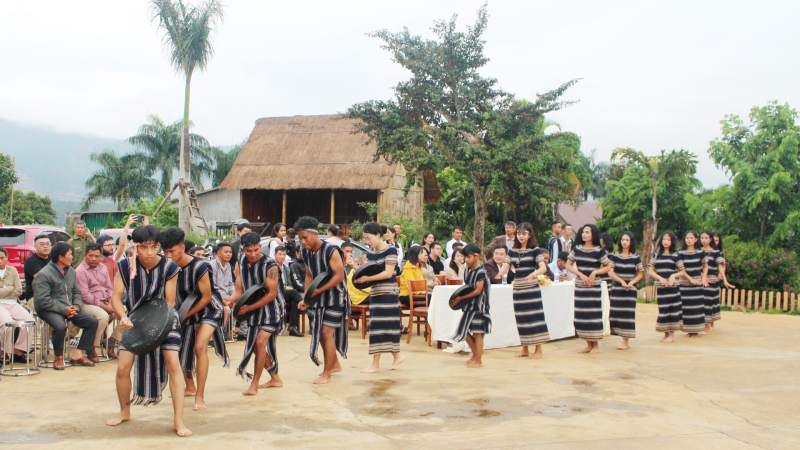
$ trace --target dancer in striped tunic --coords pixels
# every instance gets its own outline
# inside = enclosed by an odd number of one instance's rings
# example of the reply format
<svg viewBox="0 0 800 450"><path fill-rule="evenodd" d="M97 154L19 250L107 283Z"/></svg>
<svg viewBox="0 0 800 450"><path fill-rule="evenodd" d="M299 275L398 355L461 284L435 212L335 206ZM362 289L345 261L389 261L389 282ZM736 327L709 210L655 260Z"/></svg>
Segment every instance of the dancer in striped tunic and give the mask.
<svg viewBox="0 0 800 450"><path fill-rule="evenodd" d="M517 327L523 349L515 357L522 357L529 356L528 346L535 345L535 352L529 357L536 360L542 357L541 344L549 341L549 336L543 308L540 287L536 277L541 274L545 274L547 270L546 263L541 249L535 247L529 248L532 243L533 229L529 223L523 222L517 227L516 236L513 248L509 250L508 255L499 273L500 277L508 271L512 264L515 268L515 280L513 284L513 303Z"/></svg>
<svg viewBox="0 0 800 450"><path fill-rule="evenodd" d="M307 289L318 275L328 271L332 278L314 292L321 296L313 309L308 309L311 333L310 358L317 365L321 365L317 355L319 346L322 345L324 358L324 370L313 384L325 384L330 382L332 373L340 372L342 368L336 355L337 350L343 358L347 359L348 339L347 323L351 310L351 305L344 272L343 253L339 247L319 239L318 232L318 220L309 216L301 216L294 227L297 232L303 247L302 258L306 266L306 280L305 285ZM299 307L302 311L307 309L306 303L301 303Z"/></svg>
<svg viewBox="0 0 800 450"><path fill-rule="evenodd" d="M186 299L195 292L201 296L188 312L182 325L180 359L186 384L185 397L195 396L194 410L205 410L204 396L209 364L208 355L208 343L213 342L216 354L222 359L224 367L228 368L230 363L226 350L223 332L223 304L221 298L213 286L210 267L200 259L185 253L184 231L177 227L170 227L161 233L160 243L166 257L173 261L181 268L177 283L177 293L175 309L179 310ZM193 374L197 374L197 383L195 387Z"/></svg>
<svg viewBox="0 0 800 450"><path fill-rule="evenodd" d="M238 313L242 314L255 311L248 319L248 329L243 358L237 369L237 374L252 382L242 395L257 395L258 389L283 386L279 373L277 350L277 336L284 331L286 314L283 283L277 263L261 253L260 235L250 232L241 237L242 248L234 273L236 277L235 289L228 304L234 307L244 292L252 286L263 285L267 287L267 294L253 304L243 306ZM255 352L254 374L246 373L248 362ZM259 384L260 378L265 368L272 379L264 384Z"/></svg>
<svg viewBox="0 0 800 450"><path fill-rule="evenodd" d="M586 224L578 231L583 243L572 250L566 268L576 276L574 326L580 338L586 340L587 347L579 352L594 354L599 353L599 340L603 340L602 295L600 277L609 272L612 268L605 249L600 244L599 230L594 224Z"/></svg>
<svg viewBox="0 0 800 450"><path fill-rule="evenodd" d="M661 237L654 256L648 264L649 274L654 280L659 311L656 327L656 331L666 333L660 342L670 343L674 341L674 332L680 328L682 323L682 315L680 291L677 282L684 272L683 262L676 249L677 237L671 232L666 232Z"/></svg>
<svg viewBox="0 0 800 450"><path fill-rule="evenodd" d="M708 231L703 231L700 237L701 243L706 254L705 262L706 264L706 271L704 275L704 302L705 322L706 332L714 331L714 322L721 319L720 306L720 279L729 290L736 287L729 283L726 276L726 262L722 252L717 246L712 232Z"/></svg>
<svg viewBox="0 0 800 450"><path fill-rule="evenodd" d="M364 276L352 282L357 283L364 283L372 281L379 281L370 287L369 310L370 314L369 343L369 354L373 356L372 364L360 372L364 373L373 373L380 370L379 364L382 353L391 353L394 359L392 364L388 370L395 370L405 359L400 353L401 312L399 305L399 289L395 275L395 269L398 263L398 253L397 248L384 242L381 236L387 233L386 228L372 221L363 227L363 235L365 242L375 250L367 252L367 261L385 261L383 272L372 276Z"/></svg>
<svg viewBox="0 0 800 450"><path fill-rule="evenodd" d="M635 286L642 278L643 268L640 255L636 253L636 239L632 232L627 231L622 234L618 243L619 251L609 256L611 262L612 270L609 274L614 281L614 285L610 292L610 322L611 334L622 336L622 344L616 348L619 350L625 350L629 348L628 340L635 337L635 322L637 295L637 290Z"/></svg>
<svg viewBox="0 0 800 450"><path fill-rule="evenodd" d="M489 298L490 290L490 282L488 274L480 263L481 248L475 244L469 244L462 249L468 268L464 275L465 285L475 286L473 292L456 298L454 303L470 302L464 309L456 332L452 339L457 342L466 340L470 348L473 356L466 362L467 368L482 368L482 358L484 339L484 335L491 332L491 322Z"/></svg>
<svg viewBox="0 0 800 450"><path fill-rule="evenodd" d="M698 248L699 238L693 230L688 230L684 235L682 249L678 252L684 264L684 272L683 277L680 281L680 292L682 308L682 321L681 330L688 333L687 337L699 337L705 328L704 288L702 278L706 269L704 263L706 254Z"/></svg>
<svg viewBox="0 0 800 450"><path fill-rule="evenodd" d="M615 252L614 249L613 237L608 232L602 232L600 235L600 246L604 248L608 257L610 257ZM612 284L613 280L611 276L609 272L598 277L599 281L596 280L597 284L600 281L606 281L609 292L612 288Z"/></svg>
<svg viewBox="0 0 800 450"><path fill-rule="evenodd" d="M148 354L136 356L121 346L118 358L116 382L120 411L116 417L106 422L110 426L116 426L130 419L130 404L158 404L162 397L162 390L169 381L174 413L174 429L180 437L193 434L183 422L184 390L179 355L181 346L179 318L177 312L173 311L174 318L172 330L159 348ZM162 297L168 304L174 307L177 289L176 285L179 268L174 262L158 255L160 235L158 228L148 224L145 217L145 225L136 228L132 233L133 257L124 259L119 262L111 304L123 330L130 330L133 326L126 313L135 311L140 306L156 298ZM131 398L131 370L134 369L133 394ZM127 293L126 303L123 307L122 298Z"/></svg>

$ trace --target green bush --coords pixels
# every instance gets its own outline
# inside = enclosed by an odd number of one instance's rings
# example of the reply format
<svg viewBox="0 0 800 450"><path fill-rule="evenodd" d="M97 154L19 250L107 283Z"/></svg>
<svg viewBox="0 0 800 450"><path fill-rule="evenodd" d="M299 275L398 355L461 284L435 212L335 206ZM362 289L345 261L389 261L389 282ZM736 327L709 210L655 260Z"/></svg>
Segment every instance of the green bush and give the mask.
<svg viewBox="0 0 800 450"><path fill-rule="evenodd" d="M150 224L154 225L162 230L172 226L178 226L178 208L172 206L167 202L153 221L152 214L163 199L163 195L151 200L138 201L132 205L128 206L126 210L127 215L134 214L141 215L145 215L151 218ZM127 220L127 216L114 225L117 228L123 228ZM133 223L132 228L141 224Z"/></svg>
<svg viewBox="0 0 800 450"><path fill-rule="evenodd" d="M728 264L727 271L727 277L729 282L738 288L748 290L767 290L782 291L787 284L789 292L800 288L800 259L797 253L786 249L772 248L758 242L731 242L729 246L725 246L724 255Z"/></svg>

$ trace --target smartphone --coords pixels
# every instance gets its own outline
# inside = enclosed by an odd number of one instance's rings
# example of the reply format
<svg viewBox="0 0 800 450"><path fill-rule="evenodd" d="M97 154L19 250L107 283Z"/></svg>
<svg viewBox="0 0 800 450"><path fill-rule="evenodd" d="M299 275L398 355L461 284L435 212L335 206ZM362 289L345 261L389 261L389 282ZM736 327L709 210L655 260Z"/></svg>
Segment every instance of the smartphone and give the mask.
<svg viewBox="0 0 800 450"><path fill-rule="evenodd" d="M144 218L144 215L137 215L134 217L136 217L135 221L138 222L143 222Z"/></svg>

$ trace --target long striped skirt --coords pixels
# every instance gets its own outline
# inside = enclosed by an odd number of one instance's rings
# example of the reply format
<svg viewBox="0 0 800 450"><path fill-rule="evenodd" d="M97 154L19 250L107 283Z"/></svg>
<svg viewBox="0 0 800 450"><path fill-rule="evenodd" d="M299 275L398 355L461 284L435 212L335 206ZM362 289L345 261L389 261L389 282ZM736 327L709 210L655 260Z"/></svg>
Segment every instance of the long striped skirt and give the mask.
<svg viewBox="0 0 800 450"><path fill-rule="evenodd" d="M704 301L705 323L711 323L721 319L720 304L720 282L715 282L713 283L709 283L709 287L704 287Z"/></svg>
<svg viewBox="0 0 800 450"><path fill-rule="evenodd" d="M677 331L681 328L682 320L681 293L678 286L657 286L657 294L656 294L659 312L656 327L657 332Z"/></svg>
<svg viewBox="0 0 800 450"><path fill-rule="evenodd" d="M692 285L682 285L680 288L680 295L682 307L682 321L681 330L688 333L698 333L705 330L704 286L700 286Z"/></svg>
<svg viewBox="0 0 800 450"><path fill-rule="evenodd" d="M592 287L580 287L576 286L574 296L575 305L574 318L574 326L579 337L582 339L593 341L598 341L603 339L602 298L602 289L598 281Z"/></svg>
<svg viewBox="0 0 800 450"><path fill-rule="evenodd" d="M513 286L513 302L515 317L521 344L525 346L545 343L550 340L544 313L540 288L538 282L534 281L516 280Z"/></svg>
<svg viewBox="0 0 800 450"><path fill-rule="evenodd" d="M635 287L628 290L615 282L609 294L610 298L610 322L611 334L620 336L626 338L635 338L635 320L637 297L637 291Z"/></svg>
<svg viewBox="0 0 800 450"><path fill-rule="evenodd" d="M399 305L399 299L397 294L384 294L382 295L370 295L369 303L370 307L369 334L369 355L384 353L400 353L401 311Z"/></svg>

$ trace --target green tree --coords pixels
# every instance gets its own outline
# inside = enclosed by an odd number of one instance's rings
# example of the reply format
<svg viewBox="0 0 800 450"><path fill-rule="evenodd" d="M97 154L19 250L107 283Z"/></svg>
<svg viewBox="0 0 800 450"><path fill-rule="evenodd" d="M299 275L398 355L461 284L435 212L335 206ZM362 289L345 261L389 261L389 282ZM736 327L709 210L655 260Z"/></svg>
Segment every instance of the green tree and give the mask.
<svg viewBox="0 0 800 450"><path fill-rule="evenodd" d="M145 159L143 155L134 153L124 155L120 157L112 150L107 149L100 152L92 152L89 157L92 162L99 164L101 168L90 175L85 184L89 191L84 201L83 209L88 210L91 204L103 198L111 199L116 203L119 210L125 209L131 202L155 196L158 191L158 183L150 177L149 173L143 166Z"/></svg>
<svg viewBox="0 0 800 450"><path fill-rule="evenodd" d="M244 141L225 152L217 147L210 148L213 161L213 168L210 174L213 188L219 186L230 171L237 157L246 142Z"/></svg>
<svg viewBox="0 0 800 450"><path fill-rule="evenodd" d="M397 34L384 30L369 34L384 41L383 48L391 52L395 61L412 73L412 78L395 86L395 99L387 101L369 101L351 106L344 116L362 120L359 131L368 134L377 146L375 160L382 158L392 164L402 164L408 172L408 188L416 182L424 170L431 169L437 173L448 167L469 179L472 188L474 212L474 241L483 247L488 208L495 193L497 175L539 157L546 143L564 138L560 133L548 136L538 133L546 113L574 103L558 101L562 94L578 80L573 80L552 91L539 95L533 103L517 99L496 87L497 79L482 77L477 71L489 60L484 54L483 33L489 21L485 6L479 9L477 22L465 32L456 31L456 15L449 22L437 21L432 29L439 39L427 40L411 34L407 28Z"/></svg>
<svg viewBox="0 0 800 450"><path fill-rule="evenodd" d="M198 7L184 4L182 0L152 0L153 21L158 21L158 27L164 30L163 42L168 51L171 64L176 71L185 77L185 95L183 125L180 154L179 177L185 180L190 180L190 161L189 112L191 79L195 69L202 71L206 69L214 53L212 38L216 23L224 20L223 4L218 0L208 0ZM182 226L188 229L188 218L185 212L185 207L179 208ZM182 195L179 202L183 202Z"/></svg>
<svg viewBox="0 0 800 450"><path fill-rule="evenodd" d="M581 154L581 161L586 172L588 172L590 183L586 183L586 187L582 189L584 200L588 200L589 196L596 200L602 199L605 195L606 191L605 186L609 176L610 168L610 164L606 162L597 162L595 157L596 149L592 149L588 155Z"/></svg>
<svg viewBox="0 0 800 450"><path fill-rule="evenodd" d="M147 171L150 176L158 174L160 182L159 189L161 193L168 193L172 187L174 171L179 167L181 148L181 138L184 125L182 121L177 121L167 126L157 115L149 115L147 123L140 126L136 135L127 139L143 157L142 159L143 169ZM189 134L189 140L194 151L191 156L192 160L191 178L193 183L198 186L202 186L202 175L212 175L210 168L214 166L214 156L205 137L195 134ZM189 128L194 125L189 121Z"/></svg>
<svg viewBox="0 0 800 450"><path fill-rule="evenodd" d="M152 218L153 213L165 196L162 195L156 198L145 200L139 200L127 206L126 210L126 217L115 224L115 228L123 228L130 214L145 215ZM150 223L162 230L166 228L178 225L178 218L179 214L178 209L167 203L162 208L159 213ZM141 225L137 223L136 226Z"/></svg>
<svg viewBox="0 0 800 450"><path fill-rule="evenodd" d="M13 159L8 155L0 153L0 208L2 208L2 212L0 214L4 214L7 218L10 211L10 205L11 189L13 185L19 181L18 176L13 167Z"/></svg>
<svg viewBox="0 0 800 450"><path fill-rule="evenodd" d="M750 213L749 223L758 223L757 236L740 236L741 239L757 238L763 243L777 227L780 231L776 238L784 238L791 234L796 222L800 203L798 185L800 174L800 139L796 124L798 113L787 104L779 105L774 101L763 107L753 107L750 112L750 125L745 125L737 115L728 115L720 122L722 126L722 137L711 142L709 153L715 164L729 174L733 183L733 195L737 203ZM790 216L791 222L785 223Z"/></svg>
<svg viewBox="0 0 800 450"><path fill-rule="evenodd" d="M18 189L14 191L13 216L13 223L21 225L34 224L55 225L56 211L52 206L51 199L47 196L38 196L33 190L26 193ZM0 212L0 221L8 221L9 217L9 207L8 203L4 203Z"/></svg>

